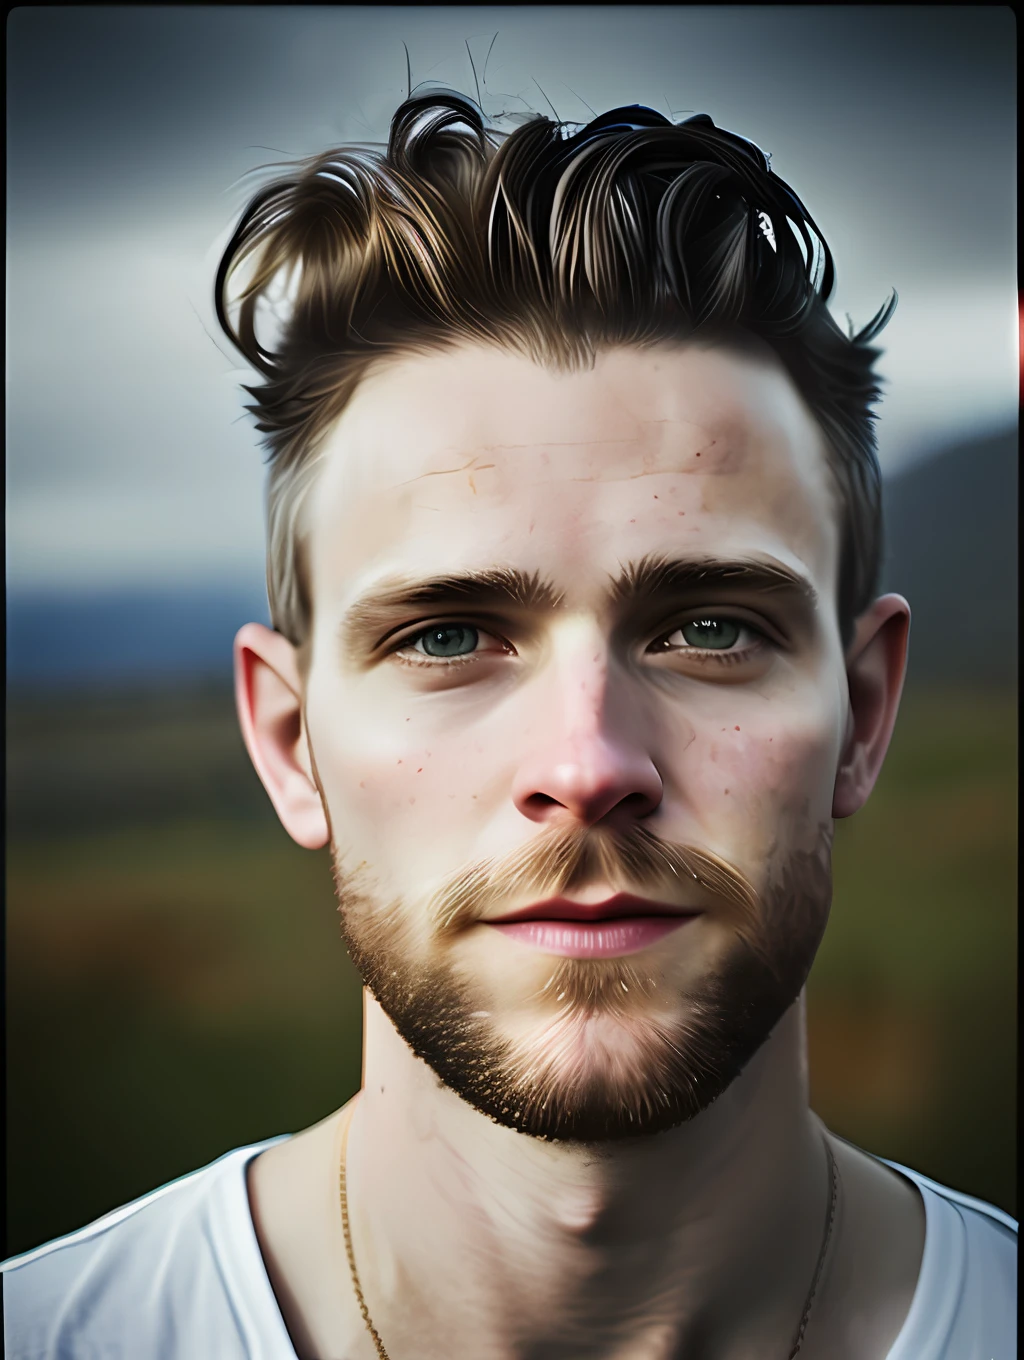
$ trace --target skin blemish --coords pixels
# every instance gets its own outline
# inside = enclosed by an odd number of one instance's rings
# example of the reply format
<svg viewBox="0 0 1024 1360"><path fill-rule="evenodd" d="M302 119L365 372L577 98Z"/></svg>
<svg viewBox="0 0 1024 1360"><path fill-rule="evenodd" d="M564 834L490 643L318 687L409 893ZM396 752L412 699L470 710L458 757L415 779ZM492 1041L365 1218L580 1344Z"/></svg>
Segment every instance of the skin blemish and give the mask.
<svg viewBox="0 0 1024 1360"><path fill-rule="evenodd" d="M741 730L739 726L735 726L734 730L738 732Z"/></svg>
<svg viewBox="0 0 1024 1360"><path fill-rule="evenodd" d="M468 462L455 468L439 469L426 472L399 484L401 486L408 485L423 478L429 477L450 475L453 473L467 471L476 463L476 458L471 458Z"/></svg>
<svg viewBox="0 0 1024 1360"><path fill-rule="evenodd" d="M423 767L419 767L416 772L419 773L423 772Z"/></svg>

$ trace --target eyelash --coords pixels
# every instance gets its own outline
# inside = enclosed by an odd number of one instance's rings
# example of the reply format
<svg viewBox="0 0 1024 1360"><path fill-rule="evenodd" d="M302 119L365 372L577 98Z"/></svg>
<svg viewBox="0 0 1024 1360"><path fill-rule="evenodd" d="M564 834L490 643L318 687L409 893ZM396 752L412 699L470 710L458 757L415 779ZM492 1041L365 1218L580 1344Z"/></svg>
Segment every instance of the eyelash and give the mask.
<svg viewBox="0 0 1024 1360"><path fill-rule="evenodd" d="M402 655L403 651L413 646L415 642L438 626L437 624L429 624L407 637L392 650L391 655L402 664L432 669L455 667L479 661L481 655L475 652L453 657L429 657L424 654L416 654L415 658L409 655ZM462 620L447 620L449 624L453 623L473 627L478 633L494 637L489 631L474 624L468 625ZM509 644L503 643L503 649L509 649Z"/></svg>
<svg viewBox="0 0 1024 1360"><path fill-rule="evenodd" d="M702 664L723 665L735 665L748 661L751 656L761 651L765 645L773 645L768 633L741 617L707 610L705 617L736 624L740 629L752 636L753 642L739 649L698 648L689 646L669 648L664 646L654 653L663 655L686 654L689 660ZM696 619L692 618L662 634L651 645L655 647Z"/></svg>
<svg viewBox="0 0 1024 1360"><path fill-rule="evenodd" d="M407 649L411 649L418 640L439 626L458 625L470 627L502 643L503 654L508 654L512 646L486 629L462 619L451 619L428 623L403 639L391 649L390 655L402 664L430 669L447 668L478 662L482 654L475 652L449 657L428 657L424 654L409 655ZM651 654L667 655L685 653L698 664L733 665L742 663L761 650L764 645L773 645L767 633L742 618L722 613L708 612L708 617L736 623L744 630L753 635L755 642L739 650L687 647L663 648ZM688 619L656 637L651 647L664 642L693 619Z"/></svg>

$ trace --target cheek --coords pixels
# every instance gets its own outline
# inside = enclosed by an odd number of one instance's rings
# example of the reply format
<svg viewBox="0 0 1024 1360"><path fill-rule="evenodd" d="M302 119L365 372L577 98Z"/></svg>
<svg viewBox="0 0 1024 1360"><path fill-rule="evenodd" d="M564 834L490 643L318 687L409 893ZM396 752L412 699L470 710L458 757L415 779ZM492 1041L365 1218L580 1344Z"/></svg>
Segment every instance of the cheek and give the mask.
<svg viewBox="0 0 1024 1360"><path fill-rule="evenodd" d="M497 848L478 844L479 830L499 786L508 789L509 742L496 741L492 732L476 734L467 723L425 723L415 704L396 704L376 721L357 701L336 696L329 702L315 702L312 693L306 709L310 738L330 816L334 840L340 852L368 860L378 877L396 891L409 892L412 873L422 888L432 879L450 874L453 866ZM337 718L347 711L351 720Z"/></svg>
<svg viewBox="0 0 1024 1360"><path fill-rule="evenodd" d="M712 836L725 826L730 840L738 836L751 854L760 856L779 840L790 842L800 837L799 827L819 825L830 817L839 747L837 715L818 692L808 690L784 705L775 698L754 709L749 703L701 724L683 759L680 778L683 797Z"/></svg>

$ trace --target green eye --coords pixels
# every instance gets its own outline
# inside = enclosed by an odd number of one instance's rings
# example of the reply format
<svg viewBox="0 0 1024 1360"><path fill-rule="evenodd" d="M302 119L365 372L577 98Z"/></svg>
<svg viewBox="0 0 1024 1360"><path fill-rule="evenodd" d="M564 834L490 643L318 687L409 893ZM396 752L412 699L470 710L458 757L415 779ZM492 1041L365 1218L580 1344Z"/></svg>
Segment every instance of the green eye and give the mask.
<svg viewBox="0 0 1024 1360"><path fill-rule="evenodd" d="M680 631L686 644L692 648L724 650L735 646L740 637L741 627L737 622L726 618L710 617L692 620L682 625Z"/></svg>
<svg viewBox="0 0 1024 1360"><path fill-rule="evenodd" d="M424 654L435 657L451 657L469 654L476 648L479 639L478 630L472 626L460 625L434 627L419 635L416 641L420 643Z"/></svg>

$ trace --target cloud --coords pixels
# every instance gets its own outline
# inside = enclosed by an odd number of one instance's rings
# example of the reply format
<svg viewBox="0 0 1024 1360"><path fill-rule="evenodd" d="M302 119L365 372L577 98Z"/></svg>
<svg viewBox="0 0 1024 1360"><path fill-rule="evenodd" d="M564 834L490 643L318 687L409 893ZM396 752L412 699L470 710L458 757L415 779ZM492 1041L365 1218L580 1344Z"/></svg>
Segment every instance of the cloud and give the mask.
<svg viewBox="0 0 1024 1360"><path fill-rule="evenodd" d="M901 292L896 314L877 341L885 352L877 367L886 380L878 427L880 463L889 474L925 455L956 442L1010 426L1017 418L1018 386L1018 313L1016 292L1010 287L984 279L941 287L912 286Z"/></svg>

